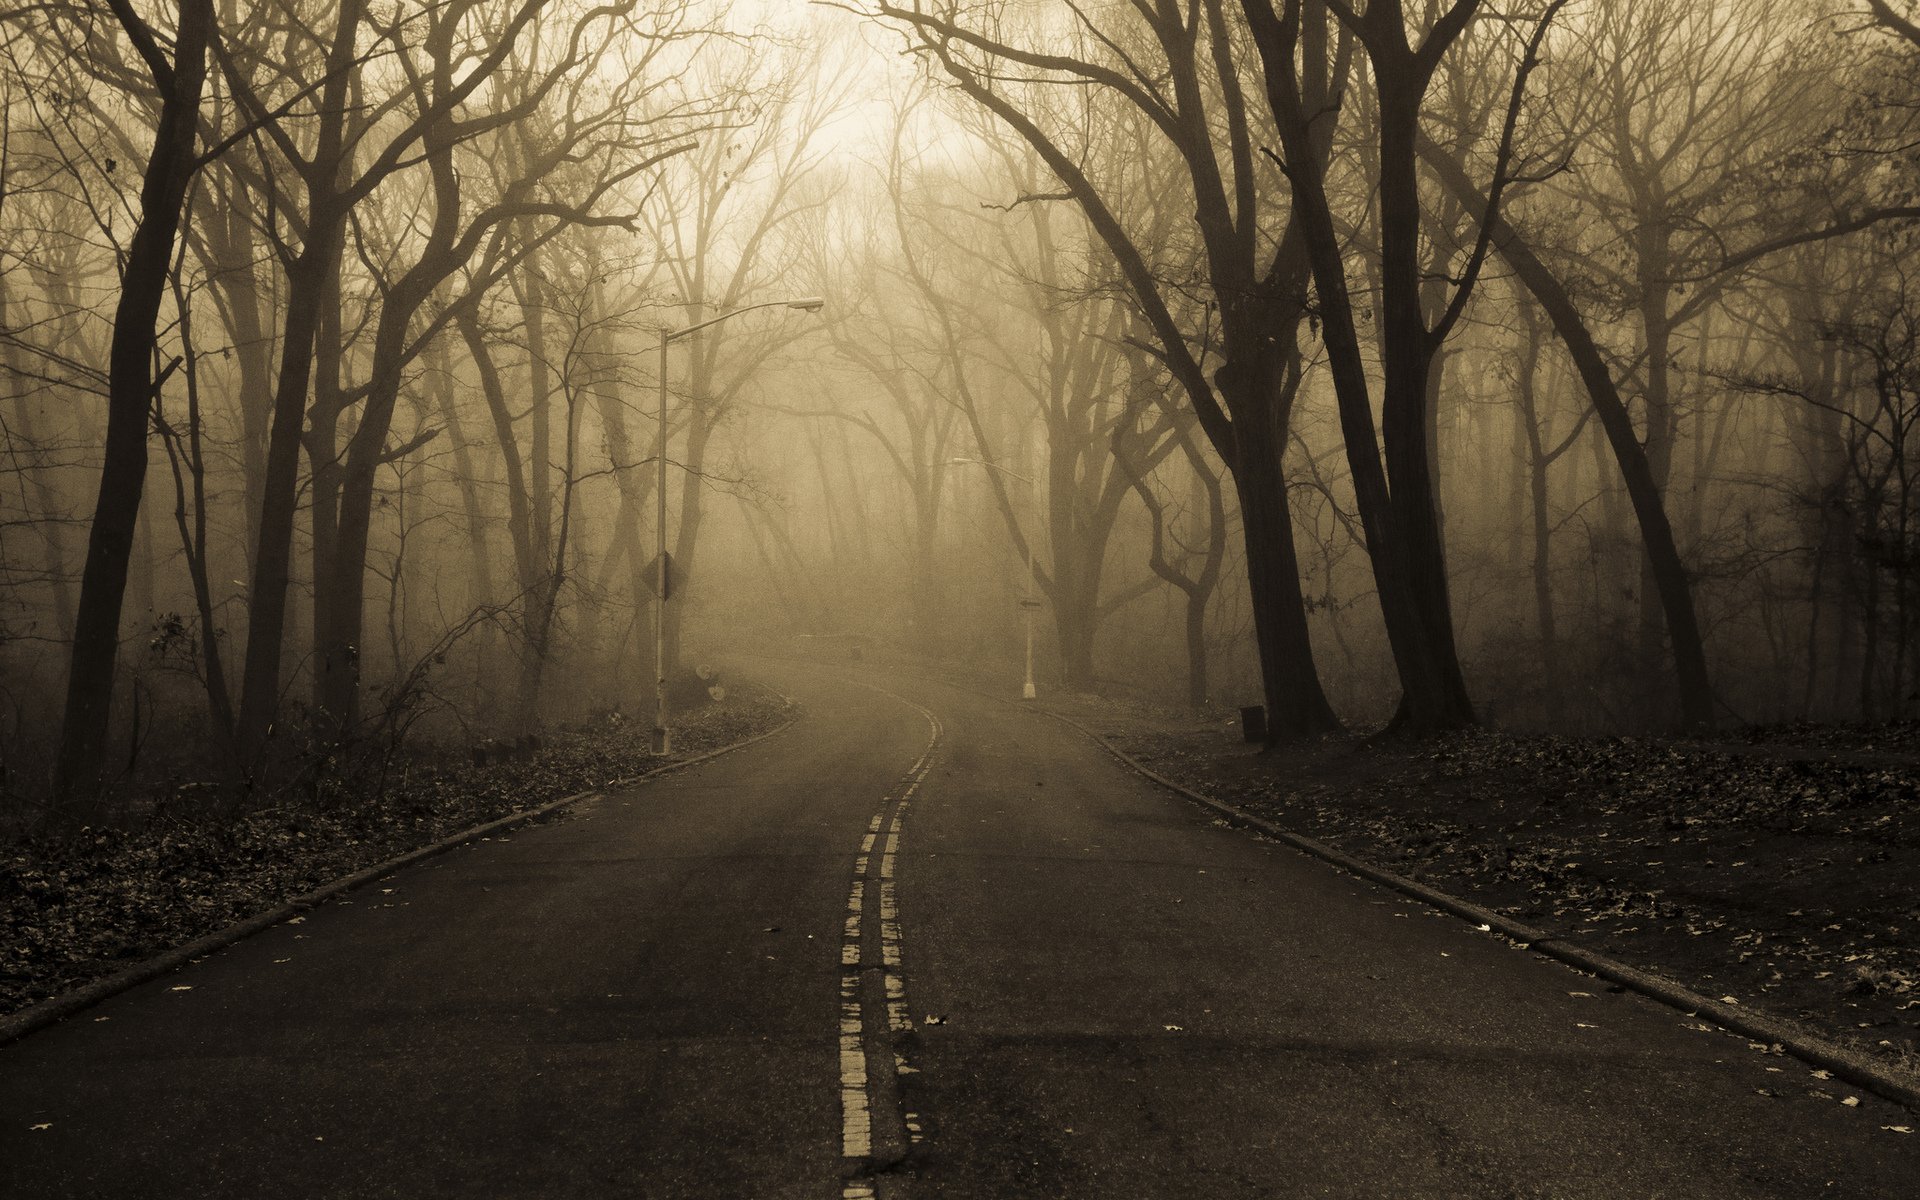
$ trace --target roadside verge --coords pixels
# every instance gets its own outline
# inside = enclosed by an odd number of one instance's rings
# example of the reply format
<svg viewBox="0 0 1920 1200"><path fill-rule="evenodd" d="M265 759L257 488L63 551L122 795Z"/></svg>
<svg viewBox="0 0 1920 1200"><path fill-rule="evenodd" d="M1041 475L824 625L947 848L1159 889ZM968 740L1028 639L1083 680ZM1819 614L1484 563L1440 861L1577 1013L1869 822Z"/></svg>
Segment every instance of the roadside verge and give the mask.
<svg viewBox="0 0 1920 1200"><path fill-rule="evenodd" d="M499 817L337 878L270 909L140 961L120 970L0 1018L0 1046L4 1046L113 996L158 977L403 868L493 834L539 820L549 814L610 791L633 787L740 750L786 731L799 718L796 711L775 727L689 758L665 763L646 771Z"/></svg>
<svg viewBox="0 0 1920 1200"><path fill-rule="evenodd" d="M1139 775L1213 812L1231 824L1260 833L1353 874L1470 921L1523 947L1667 1004L1749 1038L1762 1041L1876 1095L1920 1113L1920 1087L1878 1061L1791 1024L1701 994L1670 979L1634 967L1445 892L1367 862L1317 840L1292 831L1247 810L1193 790L1149 768L1096 731L1065 715L1042 707L1041 712L1081 733Z"/></svg>

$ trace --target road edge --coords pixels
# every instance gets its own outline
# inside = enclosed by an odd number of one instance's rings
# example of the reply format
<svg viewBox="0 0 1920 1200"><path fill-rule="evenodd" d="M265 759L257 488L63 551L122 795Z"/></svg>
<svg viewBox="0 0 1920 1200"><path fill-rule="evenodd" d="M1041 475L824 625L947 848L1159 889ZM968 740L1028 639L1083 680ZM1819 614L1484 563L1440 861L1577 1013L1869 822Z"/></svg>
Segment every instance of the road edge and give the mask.
<svg viewBox="0 0 1920 1200"><path fill-rule="evenodd" d="M1238 806L1202 794L1152 770L1094 730L1052 709L1038 708L1040 712L1081 733L1140 776L1214 812L1232 824L1258 832L1365 879L1506 936L1530 950L1619 985L1748 1038L1762 1040L1807 1063L1832 1072L1839 1079L1920 1114L1920 1089L1890 1073L1877 1061L1788 1023L1700 994L1671 979L1629 965L1397 873L1381 868L1315 839L1294 832Z"/></svg>
<svg viewBox="0 0 1920 1200"><path fill-rule="evenodd" d="M669 763L592 788L508 814L322 884L271 909L155 955L123 969L0 1018L0 1047L5 1047L110 998L152 980L394 872L498 832L525 824L555 811L611 791L634 787L734 752L786 732L800 719L797 711L775 728L687 759Z"/></svg>

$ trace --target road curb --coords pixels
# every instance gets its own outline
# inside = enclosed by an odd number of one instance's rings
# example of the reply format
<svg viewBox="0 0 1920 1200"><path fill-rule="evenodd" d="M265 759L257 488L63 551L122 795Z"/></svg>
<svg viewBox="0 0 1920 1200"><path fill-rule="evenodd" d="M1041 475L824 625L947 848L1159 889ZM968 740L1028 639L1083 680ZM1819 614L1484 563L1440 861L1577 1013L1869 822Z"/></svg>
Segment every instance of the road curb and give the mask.
<svg viewBox="0 0 1920 1200"><path fill-rule="evenodd" d="M611 791L630 788L740 750L786 731L799 720L797 713L773 729L687 759L661 765L644 772L508 814L328 882L281 905L144 960L115 973L0 1018L0 1048L103 1001L170 972L405 867L442 854L496 832L526 824L552 812Z"/></svg>
<svg viewBox="0 0 1920 1200"><path fill-rule="evenodd" d="M1165 777L1127 754L1098 732L1061 714L1044 708L1037 710L1082 734L1144 778L1210 810L1234 825L1254 830L1351 873L1503 935L1533 951L1592 974L1741 1035L1770 1044L1857 1087L1920 1113L1920 1088L1896 1076L1877 1061L1790 1024L1700 994L1671 979L1644 971L1391 871L1373 865L1319 841L1291 831L1242 808L1205 795Z"/></svg>

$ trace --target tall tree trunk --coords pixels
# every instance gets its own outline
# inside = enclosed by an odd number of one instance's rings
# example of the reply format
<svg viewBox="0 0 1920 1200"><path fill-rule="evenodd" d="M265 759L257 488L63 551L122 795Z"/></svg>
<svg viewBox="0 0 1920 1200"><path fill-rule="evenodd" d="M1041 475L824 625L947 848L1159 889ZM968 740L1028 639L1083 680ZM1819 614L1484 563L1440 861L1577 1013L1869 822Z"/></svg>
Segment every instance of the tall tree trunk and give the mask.
<svg viewBox="0 0 1920 1200"><path fill-rule="evenodd" d="M7 392L12 398L12 436L8 439L23 488L30 488L34 497L30 506L22 494L22 512L35 513L33 523L43 546L46 576L59 640L72 638L75 614L69 567L62 535L61 502L39 441L36 414L26 392L16 346L11 339L0 339L0 373L7 381ZM0 272L0 331L10 331L7 276ZM30 454L20 454L22 445Z"/></svg>
<svg viewBox="0 0 1920 1200"><path fill-rule="evenodd" d="M199 222L203 264L229 334L237 376L233 401L240 417L240 463L245 496L260 496L265 484L265 460L272 409L272 348L255 267L260 256L253 215L243 205L251 200L241 189L215 183L214 202ZM244 504L246 523L246 560L251 562L258 546L259 507ZM225 0L223 21L238 21L232 0Z"/></svg>
<svg viewBox="0 0 1920 1200"><path fill-rule="evenodd" d="M98 785L111 713L122 604L147 468L149 407L157 383L153 373L157 321L194 160L199 111L209 43L214 34L212 0L181 0L172 64L163 66L153 34L128 11L122 22L148 59L164 96L141 193L141 214L126 256L110 351L108 417L103 466L77 608L61 739L55 764L54 793L61 800Z"/></svg>
<svg viewBox="0 0 1920 1200"><path fill-rule="evenodd" d="M282 328L280 366L268 434L255 559L249 596L248 637L236 742L247 760L257 759L277 717L280 695L302 436L323 300L332 293L339 274L347 206L340 193L348 90L357 36L367 0L342 0L327 63L327 80L321 91L316 145L307 182L306 242L286 273L287 307Z"/></svg>
<svg viewBox="0 0 1920 1200"><path fill-rule="evenodd" d="M1322 142L1332 123L1303 99L1300 68L1316 69L1318 54L1295 60L1303 35L1325 20L1324 5L1311 5L1312 21L1299 22L1305 9L1290 8L1283 22L1269 3L1246 5L1266 71L1266 88L1290 178L1295 225L1309 263L1351 476L1383 618L1403 695L1397 722L1419 731L1469 724L1475 719L1458 665L1428 449L1427 380L1438 343L1428 330L1422 305L1419 245L1423 221L1414 155L1421 101L1435 65L1408 49L1397 6L1358 18L1375 26L1365 41L1378 98L1381 349L1384 383L1378 434L1340 230L1330 202Z"/></svg>
<svg viewBox="0 0 1920 1200"><path fill-rule="evenodd" d="M1398 540L1398 569L1380 580L1383 613L1397 608L1407 629L1394 643L1403 687L1403 710L1414 728L1428 730L1473 724L1474 715L1458 660L1438 508L1430 434L1430 381L1440 347L1430 336L1423 303L1419 241L1423 227L1415 150L1424 80L1400 79L1378 76L1380 103L1380 172L1382 308L1385 327L1381 431L1392 513L1390 541ZM1397 603L1389 603L1387 593L1396 574L1405 596ZM1372 455L1371 443L1360 450Z"/></svg>
<svg viewBox="0 0 1920 1200"><path fill-rule="evenodd" d="M175 521L194 596L200 634L201 671L215 738L223 740L232 736L234 715L212 595L208 522L207 472L203 445L199 375L189 302L180 280L175 278L174 287L182 348L187 398L187 428L183 436L176 432L164 440L175 488ZM156 422L160 417L156 400Z"/></svg>
<svg viewBox="0 0 1920 1200"><path fill-rule="evenodd" d="M1633 506L1661 605L1679 694L1680 720L1686 726L1705 726L1713 720L1713 701L1704 647L1687 574L1676 547L1661 492L1607 363L1566 289L1503 217L1494 221L1494 246L1549 317L1573 360L1612 449ZM1480 207L1465 172L1440 148L1422 145L1423 157L1472 212Z"/></svg>
<svg viewBox="0 0 1920 1200"><path fill-rule="evenodd" d="M1541 684L1550 705L1557 705L1560 697L1558 644L1552 588L1549 470L1552 460L1544 446L1539 411L1537 387L1540 346L1539 332L1530 315L1526 321L1526 337L1517 371L1517 425L1523 436L1525 479L1531 530L1531 573L1537 635L1540 643Z"/></svg>
<svg viewBox="0 0 1920 1200"><path fill-rule="evenodd" d="M1667 313L1668 284L1664 264L1664 236L1644 223L1639 238L1643 296L1639 307L1645 342L1644 435L1641 441L1650 479L1665 505L1670 492L1677 425L1672 394L1671 358L1674 329ZM1639 629L1642 671L1649 670L1661 655L1664 623L1655 564L1650 554L1642 558L1642 585L1639 592Z"/></svg>
<svg viewBox="0 0 1920 1200"><path fill-rule="evenodd" d="M617 644L613 674L616 678L640 680L644 671L628 672L622 669L629 649L635 650L639 661L646 661L650 652L642 644L650 627L651 587L645 572L651 556L646 547L643 530L651 496L654 464L651 458L636 462L627 421L629 398L625 375L614 369L603 386L595 389L597 414L605 434L619 501L612 537L595 590L610 593L611 571L623 558L628 568L626 588L633 615ZM605 301L596 283L593 299L600 312L606 311ZM601 351L611 358L618 352L605 346ZM636 712L642 700L638 692L634 693Z"/></svg>
<svg viewBox="0 0 1920 1200"><path fill-rule="evenodd" d="M688 581L695 570L700 530L703 519L705 485L703 475L704 458L712 431L703 414L695 411L690 419L684 461L679 518L673 541L673 601L665 605L665 651L661 675L671 681L677 675L682 660L685 616L688 606Z"/></svg>
<svg viewBox="0 0 1920 1200"><path fill-rule="evenodd" d="M338 629L348 597L341 590L343 500L347 489L340 437L346 402L342 376L345 350L340 272L334 272L328 280L315 339L314 374L305 443L309 462L309 511L313 590L311 641L313 653L313 710L325 730L342 733L355 720L350 697L357 692L359 642ZM359 588L357 581L350 589L357 603Z"/></svg>
<svg viewBox="0 0 1920 1200"><path fill-rule="evenodd" d="M909 586L915 645L921 654L937 661L945 649L943 610L944 595L939 576L941 561L937 551L938 523L938 503L930 485L914 480L914 547Z"/></svg>
<svg viewBox="0 0 1920 1200"><path fill-rule="evenodd" d="M1314 663L1312 642L1302 590L1289 497L1283 470L1284 437L1299 376L1269 359L1244 360L1219 369L1215 381L1234 415L1233 480L1242 515L1242 529L1263 688L1267 700L1269 741L1318 735L1339 728L1339 721L1326 697Z"/></svg>
<svg viewBox="0 0 1920 1200"><path fill-rule="evenodd" d="M491 603L495 596L496 586L493 576L491 525L483 496L478 466L454 390L451 358L446 337L437 338L428 351L432 363L425 382L437 414L448 433L468 536L471 577L470 608Z"/></svg>

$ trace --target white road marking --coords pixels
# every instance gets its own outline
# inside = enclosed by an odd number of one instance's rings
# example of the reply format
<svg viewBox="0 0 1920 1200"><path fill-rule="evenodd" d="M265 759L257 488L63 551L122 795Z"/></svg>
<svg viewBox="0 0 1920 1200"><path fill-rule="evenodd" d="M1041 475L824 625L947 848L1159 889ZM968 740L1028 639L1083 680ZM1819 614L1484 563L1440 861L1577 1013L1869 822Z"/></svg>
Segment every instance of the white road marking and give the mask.
<svg viewBox="0 0 1920 1200"><path fill-rule="evenodd" d="M840 1034L840 1088L843 1112L843 1157L864 1159L871 1156L871 1116L868 1098L868 1077L858 973L848 970L842 974Z"/></svg>
<svg viewBox="0 0 1920 1200"><path fill-rule="evenodd" d="M858 1170L872 1167L875 1151L874 1108L882 1095L890 1105L900 1095L898 1079L915 1071L891 1038L913 1029L901 966L902 935L894 874L904 814L930 767L943 729L929 710L883 689L873 688L916 709L928 721L930 738L924 751L907 773L897 796L889 796L869 823L855 862L843 931L839 1036L842 1155ZM869 1026L862 983L865 926L862 921L871 902L879 925L885 1002L885 1045L874 1048L891 1060L896 1081L891 1090L877 1093L870 1069L867 1043ZM842 1200L875 1200L875 1186L866 1180L851 1179L843 1183ZM924 1135L917 1113L904 1113L901 1119L908 1145L919 1143ZM884 834L877 874L879 885L877 896L870 893L866 881L873 876L875 842ZM888 1137L898 1143L902 1133L897 1129ZM872 1027L877 1030L880 1014L875 1012Z"/></svg>

